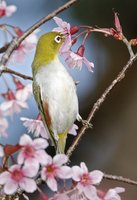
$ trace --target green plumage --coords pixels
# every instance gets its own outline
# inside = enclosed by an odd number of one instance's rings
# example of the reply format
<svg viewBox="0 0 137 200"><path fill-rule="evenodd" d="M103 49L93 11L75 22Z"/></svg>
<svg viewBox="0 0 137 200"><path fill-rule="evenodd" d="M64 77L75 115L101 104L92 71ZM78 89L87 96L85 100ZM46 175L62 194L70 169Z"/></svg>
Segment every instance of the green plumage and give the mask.
<svg viewBox="0 0 137 200"><path fill-rule="evenodd" d="M38 70L44 65L45 65L49 64L52 60L56 59L59 49L64 41L64 37L60 43L56 43L54 39L57 35L58 35L62 36L63 35L57 32L49 32L51 33L47 33L41 36L37 44L34 60L32 64L33 72L33 74L37 73Z"/></svg>

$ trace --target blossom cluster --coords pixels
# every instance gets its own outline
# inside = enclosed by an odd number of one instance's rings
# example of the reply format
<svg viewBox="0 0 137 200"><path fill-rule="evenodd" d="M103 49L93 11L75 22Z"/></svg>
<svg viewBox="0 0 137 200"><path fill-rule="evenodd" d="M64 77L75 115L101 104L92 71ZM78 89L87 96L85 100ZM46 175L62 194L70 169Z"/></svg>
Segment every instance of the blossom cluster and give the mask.
<svg viewBox="0 0 137 200"><path fill-rule="evenodd" d="M36 180L39 176L55 194L54 199L62 199L62 196L68 200L68 196L64 185L60 190L59 179L62 180L71 179L71 188L74 192L71 198L72 200L74 195L84 195L87 199L96 200L114 200L112 199L119 200L120 198L119 193L124 192L124 188L118 188L110 189L106 192L100 190L96 188L96 185L99 185L103 177L103 173L99 170L94 170L89 172L87 167L85 163L83 162L80 163L80 166L73 166L71 167L67 165L68 157L64 154L57 154L52 158L45 150L48 146L47 140L42 138L38 138L32 139L29 135L25 134L21 136L21 137L18 145L12 146L8 146L4 147L0 146L0 157L9 156L18 151L17 161L13 165L9 166L3 163L2 170L0 174L0 185L2 185L1 193L9 195L15 194L20 189L28 193L32 193L38 189L36 182ZM39 189L41 194L48 199L47 195Z"/></svg>
<svg viewBox="0 0 137 200"><path fill-rule="evenodd" d="M15 85L16 88L15 91L14 91L9 88L8 89L6 92L1 94L1 96L4 100L0 105L0 136L6 137L8 136L7 134L8 122L7 118L8 116L12 117L15 113L18 113L22 111L22 109L28 109L28 107L27 100L31 97L32 93L32 84L30 83L26 85L22 84L21 81L17 78L13 77L13 81Z"/></svg>

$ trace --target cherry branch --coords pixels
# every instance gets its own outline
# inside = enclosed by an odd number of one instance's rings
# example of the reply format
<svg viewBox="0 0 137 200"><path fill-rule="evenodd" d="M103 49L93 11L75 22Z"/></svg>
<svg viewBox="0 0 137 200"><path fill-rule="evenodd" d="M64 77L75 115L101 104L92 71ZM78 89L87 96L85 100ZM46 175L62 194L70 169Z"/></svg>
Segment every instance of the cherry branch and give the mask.
<svg viewBox="0 0 137 200"><path fill-rule="evenodd" d="M119 176L108 174L104 174L103 178L105 179L112 180L125 183L137 186L137 181L132 180L128 178L125 178L121 176Z"/></svg>
<svg viewBox="0 0 137 200"><path fill-rule="evenodd" d="M5 69L2 69L0 73L2 74L5 73L13 74L22 78L26 80L33 80L33 78L32 77L18 72L8 68L3 68Z"/></svg>
<svg viewBox="0 0 137 200"><path fill-rule="evenodd" d="M115 79L114 79L108 88L106 88L106 89L101 96L95 103L92 108L87 118L87 123L91 123L92 120L95 114L105 100L108 95L110 92L116 85L117 84L125 77L125 74L131 65L136 61L137 57L137 52L134 56L130 57L130 59L127 63L119 73ZM79 143L80 140L85 133L86 129L88 129L88 127L86 124L84 125L83 126L79 132L77 136L74 140L72 144L67 151L67 153L66 153L68 157L70 157L75 149Z"/></svg>
<svg viewBox="0 0 137 200"><path fill-rule="evenodd" d="M19 46L21 42L35 30L45 23L46 22L48 21L61 12L62 12L70 7L77 2L79 1L77 0L70 0L70 1L66 3L57 9L52 12L48 15L44 17L28 29L27 29L21 37L15 37L11 42L8 48L5 53L2 57L0 62L0 66L2 66L2 68L6 65L11 55L14 50L15 49Z"/></svg>

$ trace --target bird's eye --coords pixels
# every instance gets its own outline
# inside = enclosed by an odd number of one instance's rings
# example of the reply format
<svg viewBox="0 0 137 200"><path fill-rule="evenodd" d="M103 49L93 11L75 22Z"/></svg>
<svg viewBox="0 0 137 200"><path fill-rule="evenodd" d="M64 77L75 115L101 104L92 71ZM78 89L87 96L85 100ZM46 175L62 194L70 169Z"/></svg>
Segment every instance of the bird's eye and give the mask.
<svg viewBox="0 0 137 200"><path fill-rule="evenodd" d="M60 43L62 39L61 36L57 35L54 39L56 43Z"/></svg>

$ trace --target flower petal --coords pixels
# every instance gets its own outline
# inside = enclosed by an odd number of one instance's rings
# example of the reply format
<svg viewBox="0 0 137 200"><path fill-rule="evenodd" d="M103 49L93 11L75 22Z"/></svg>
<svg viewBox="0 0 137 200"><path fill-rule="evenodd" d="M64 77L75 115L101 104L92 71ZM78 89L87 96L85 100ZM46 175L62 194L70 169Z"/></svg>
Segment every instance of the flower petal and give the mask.
<svg viewBox="0 0 137 200"><path fill-rule="evenodd" d="M11 176L9 172L5 171L6 172L2 172L0 175L0 184L2 184L2 185L6 183L10 177Z"/></svg>
<svg viewBox="0 0 137 200"><path fill-rule="evenodd" d="M100 199L97 195L97 191L95 187L93 186L87 186L89 187L84 187L84 191L83 191L86 196L89 200L100 200Z"/></svg>
<svg viewBox="0 0 137 200"><path fill-rule="evenodd" d="M18 165L19 164L23 164L25 159L24 154L24 152L22 150L18 155L17 160Z"/></svg>
<svg viewBox="0 0 137 200"><path fill-rule="evenodd" d="M53 163L54 163L59 166L63 165L63 164L67 163L68 159L68 157L64 154L59 154L55 155L53 159Z"/></svg>
<svg viewBox="0 0 137 200"><path fill-rule="evenodd" d="M99 184L101 181L103 177L103 173L102 172L98 170L93 170L95 171L90 172L90 176L92 181L92 184Z"/></svg>
<svg viewBox="0 0 137 200"><path fill-rule="evenodd" d="M48 144L48 143L45 139L39 138L37 140L36 138L33 142L34 145L36 149L43 149L47 148Z"/></svg>
<svg viewBox="0 0 137 200"><path fill-rule="evenodd" d="M17 9L18 8L14 5L10 5L12 6L8 6L6 9L6 16L11 16L13 12L14 13Z"/></svg>
<svg viewBox="0 0 137 200"><path fill-rule="evenodd" d="M70 167L68 166L64 166L60 167L60 169L58 171L57 176L62 179L68 179L72 177L72 171Z"/></svg>
<svg viewBox="0 0 137 200"><path fill-rule="evenodd" d="M32 167L35 174L36 173L37 173L39 169L39 161L37 159L33 158L29 159L26 159L25 162L25 166L28 167Z"/></svg>
<svg viewBox="0 0 137 200"><path fill-rule="evenodd" d="M121 193L125 191L125 189L121 187L115 187L117 188L110 189L108 190L104 198L104 200L110 200L114 199L117 200L121 200L121 199L118 193Z"/></svg>
<svg viewBox="0 0 137 200"><path fill-rule="evenodd" d="M83 57L83 61L84 63L87 67L90 72L93 72L94 64L93 62L89 62L85 57Z"/></svg>
<svg viewBox="0 0 137 200"><path fill-rule="evenodd" d="M53 178L49 177L51 178L48 178L46 182L49 188L53 191L57 191L57 181Z"/></svg>
<svg viewBox="0 0 137 200"><path fill-rule="evenodd" d="M24 176L28 177L32 177L36 176L38 171L36 167L37 166L31 165L27 165L23 166L23 170L22 168Z"/></svg>
<svg viewBox="0 0 137 200"><path fill-rule="evenodd" d="M73 166L72 169L72 179L76 181L80 181L80 178L82 174L82 171L80 167L78 166Z"/></svg>
<svg viewBox="0 0 137 200"><path fill-rule="evenodd" d="M18 187L18 183L15 182L11 180L8 180L6 184L4 186L4 191L5 193L10 195L11 194L15 193Z"/></svg>
<svg viewBox="0 0 137 200"><path fill-rule="evenodd" d="M36 182L32 179L28 178L23 178L23 182L22 180L19 184L21 188L25 191L29 193L33 193L37 188Z"/></svg>
<svg viewBox="0 0 137 200"><path fill-rule="evenodd" d="M83 162L81 162L80 165L83 172L84 173L88 173L88 169L85 163Z"/></svg>
<svg viewBox="0 0 137 200"><path fill-rule="evenodd" d="M30 136L26 134L25 134L21 136L19 143L22 147L23 146L30 144L28 145L32 144L32 140Z"/></svg>
<svg viewBox="0 0 137 200"><path fill-rule="evenodd" d="M40 164L41 163L43 165L44 165L48 164L49 160L49 155L43 150L39 150L36 152L37 156L36 157Z"/></svg>
<svg viewBox="0 0 137 200"><path fill-rule="evenodd" d="M76 131L78 128L79 127L75 124L73 124L73 125L69 131L69 134L76 136L77 135L77 131Z"/></svg>

